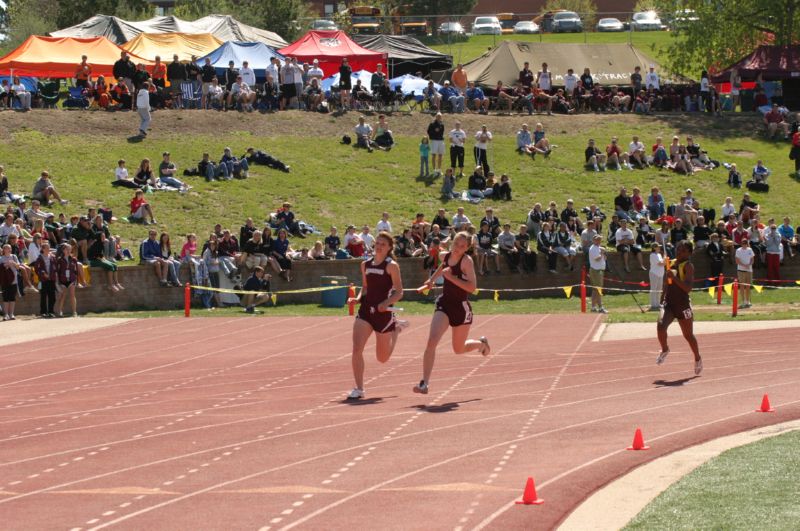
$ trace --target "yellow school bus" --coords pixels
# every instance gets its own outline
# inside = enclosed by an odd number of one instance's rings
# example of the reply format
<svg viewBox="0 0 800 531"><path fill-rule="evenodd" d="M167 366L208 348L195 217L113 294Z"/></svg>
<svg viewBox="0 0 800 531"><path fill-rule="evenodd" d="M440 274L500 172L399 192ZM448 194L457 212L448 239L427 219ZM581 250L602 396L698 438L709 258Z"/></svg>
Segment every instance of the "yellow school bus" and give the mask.
<svg viewBox="0 0 800 531"><path fill-rule="evenodd" d="M400 5L392 10L392 28L394 34L405 35L419 35L426 36L429 32L429 25L425 16L411 15L413 6L409 5Z"/></svg>
<svg viewBox="0 0 800 531"><path fill-rule="evenodd" d="M502 34L512 34L514 31L514 27L516 23L520 20L518 16L512 13L501 13L496 15L500 23L502 30Z"/></svg>
<svg viewBox="0 0 800 531"><path fill-rule="evenodd" d="M382 13L380 8L372 6L353 6L348 9L348 13L350 17L352 34L368 34L372 35L380 33L381 19Z"/></svg>

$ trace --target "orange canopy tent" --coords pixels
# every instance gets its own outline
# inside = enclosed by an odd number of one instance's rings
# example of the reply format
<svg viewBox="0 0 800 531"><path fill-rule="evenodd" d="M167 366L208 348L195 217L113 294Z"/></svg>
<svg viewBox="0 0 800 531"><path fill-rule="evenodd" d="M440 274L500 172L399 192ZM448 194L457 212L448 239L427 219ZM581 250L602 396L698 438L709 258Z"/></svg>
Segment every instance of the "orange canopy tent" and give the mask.
<svg viewBox="0 0 800 531"><path fill-rule="evenodd" d="M73 38L69 37L59 38L52 37L30 36L19 47L0 59L0 74L6 74L12 70L15 75L36 77L73 78L82 56L86 55L91 66L93 78L99 75L111 77L114 63L120 59L122 49L104 37L86 38ZM137 63L141 62L152 66L150 61L133 56L132 60Z"/></svg>

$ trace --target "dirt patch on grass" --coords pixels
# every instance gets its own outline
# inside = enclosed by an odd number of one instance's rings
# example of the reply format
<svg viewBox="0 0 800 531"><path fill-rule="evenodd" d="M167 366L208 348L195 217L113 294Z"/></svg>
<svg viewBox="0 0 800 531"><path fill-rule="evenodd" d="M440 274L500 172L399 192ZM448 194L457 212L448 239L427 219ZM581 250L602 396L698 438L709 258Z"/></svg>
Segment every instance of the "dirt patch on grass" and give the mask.
<svg viewBox="0 0 800 531"><path fill-rule="evenodd" d="M723 151L731 155L749 158L756 158L756 154L750 151L744 150L732 149Z"/></svg>
<svg viewBox="0 0 800 531"><path fill-rule="evenodd" d="M162 110L153 113L152 131L148 138L188 135L217 135L224 132L246 132L256 136L339 137L344 134L351 134L360 113L326 114L298 111L290 111L266 114L188 110L184 111ZM444 121L448 130L458 118L467 131L476 131L485 123L494 134L515 135L522 123L535 124L540 121L547 130L553 132L588 131L607 124L631 129L656 124L664 128L664 136L689 132L714 136L724 130L726 136L749 135L752 131L753 116L744 115L713 117L675 113L651 116L627 114L608 115L598 114L560 115L552 116L519 114L511 115L445 114ZM137 133L139 121L138 113L122 111L113 112L94 110L44 110L36 109L30 112L3 112L4 125L0 137L8 139L15 132L33 130L48 135L72 134L124 138ZM399 112L388 114L388 123L396 135L423 135L433 115L418 112L410 113ZM364 113L370 123L377 122L377 113Z"/></svg>

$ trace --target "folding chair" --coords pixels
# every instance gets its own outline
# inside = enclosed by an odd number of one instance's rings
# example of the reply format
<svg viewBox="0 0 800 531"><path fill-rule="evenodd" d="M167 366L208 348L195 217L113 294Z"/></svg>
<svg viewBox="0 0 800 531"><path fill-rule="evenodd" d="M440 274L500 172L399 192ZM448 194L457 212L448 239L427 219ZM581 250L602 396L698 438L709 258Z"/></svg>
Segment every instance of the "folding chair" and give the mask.
<svg viewBox="0 0 800 531"><path fill-rule="evenodd" d="M201 101L201 89L195 90L195 84L191 82L181 82L180 87L180 93L183 108L194 108L199 109Z"/></svg>
<svg viewBox="0 0 800 531"><path fill-rule="evenodd" d="M85 109L89 108L90 104L88 97L87 97L85 89L81 87L68 87L69 96L63 103L63 108L72 108Z"/></svg>

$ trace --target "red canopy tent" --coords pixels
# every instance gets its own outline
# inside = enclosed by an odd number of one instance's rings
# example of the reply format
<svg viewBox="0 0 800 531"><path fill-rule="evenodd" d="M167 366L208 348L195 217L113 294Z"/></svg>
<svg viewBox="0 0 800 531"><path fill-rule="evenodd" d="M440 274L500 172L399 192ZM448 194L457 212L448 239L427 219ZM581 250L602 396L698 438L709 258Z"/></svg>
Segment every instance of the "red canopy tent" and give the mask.
<svg viewBox="0 0 800 531"><path fill-rule="evenodd" d="M724 70L713 76L712 81L716 83L730 82L730 73L735 67L743 80L750 81L755 80L760 72L764 81L779 81L791 79L800 79L800 45L783 46L761 45L752 53Z"/></svg>
<svg viewBox="0 0 800 531"><path fill-rule="evenodd" d="M374 72L378 63L385 63L387 58L386 54L369 50L360 46L350 39L343 31L310 31L298 40L286 47L278 50L283 56L296 58L298 61L310 63L315 59L319 59L319 65L326 77L338 73L342 59L346 57L353 71L365 70Z"/></svg>

